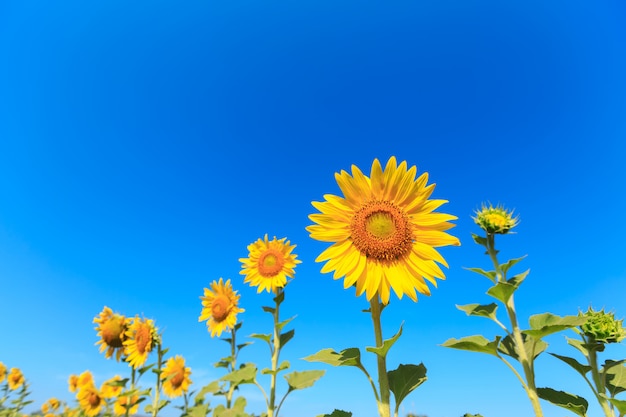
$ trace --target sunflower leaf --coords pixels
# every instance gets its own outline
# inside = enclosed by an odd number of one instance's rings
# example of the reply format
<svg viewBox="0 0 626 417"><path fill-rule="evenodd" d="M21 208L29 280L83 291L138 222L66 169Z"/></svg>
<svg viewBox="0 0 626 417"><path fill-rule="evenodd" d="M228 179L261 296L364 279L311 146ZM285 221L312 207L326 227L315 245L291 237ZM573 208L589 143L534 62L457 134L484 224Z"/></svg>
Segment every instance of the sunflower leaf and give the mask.
<svg viewBox="0 0 626 417"><path fill-rule="evenodd" d="M574 316L566 316L562 317L549 313L544 313L531 316L529 322L532 330L524 330L524 333L537 339L540 339L550 334L584 324L586 321L586 317Z"/></svg>
<svg viewBox="0 0 626 417"><path fill-rule="evenodd" d="M508 261L501 265L502 274L503 273L506 277L506 274L511 267L519 262L525 258L526 258L526 255L521 257L508 260Z"/></svg>
<svg viewBox="0 0 626 417"><path fill-rule="evenodd" d="M524 347L527 357L533 360L548 348L548 344L540 339L537 339L522 332L522 336ZM498 350L502 353L507 355L519 361L519 356L516 349L516 344L513 338L507 335L502 341Z"/></svg>
<svg viewBox="0 0 626 417"><path fill-rule="evenodd" d="M276 310L275 308L267 306L262 306L263 311L268 312L266 313L274 314Z"/></svg>
<svg viewBox="0 0 626 417"><path fill-rule="evenodd" d="M618 411L620 416L626 415L626 401L613 398L608 398L608 400Z"/></svg>
<svg viewBox="0 0 626 417"><path fill-rule="evenodd" d="M487 247L487 238L472 233L472 237L474 241L478 244L482 246Z"/></svg>
<svg viewBox="0 0 626 417"><path fill-rule="evenodd" d="M464 268L464 269L477 273L486 277L495 283L496 279L496 272L492 270L493 271L486 271L480 268Z"/></svg>
<svg viewBox="0 0 626 417"><path fill-rule="evenodd" d="M279 343L281 348L289 342L293 337L295 333L295 329L291 329L285 333L280 334Z"/></svg>
<svg viewBox="0 0 626 417"><path fill-rule="evenodd" d="M575 359L570 357L560 355L552 353L548 353L551 355L561 360L569 365L584 377L591 370L591 366L582 364Z"/></svg>
<svg viewBox="0 0 626 417"><path fill-rule="evenodd" d="M209 414L210 409L208 404L197 404L189 409L188 413L189 417L204 417Z"/></svg>
<svg viewBox="0 0 626 417"><path fill-rule="evenodd" d="M503 282L500 282L488 289L487 294L506 304L514 292L524 280L530 270L528 270L520 274L516 275L508 280Z"/></svg>
<svg viewBox="0 0 626 417"><path fill-rule="evenodd" d="M555 390L550 388L538 388L537 393L539 397L556 405L566 409L582 417L586 417L586 413L588 408L588 401L582 397L564 392Z"/></svg>
<svg viewBox="0 0 626 417"><path fill-rule="evenodd" d="M282 328L296 317L297 316L293 316L293 317L287 319L278 323L277 323L276 327L277 327L279 331L283 329Z"/></svg>
<svg viewBox="0 0 626 417"><path fill-rule="evenodd" d="M284 291L280 291L278 295L277 296L273 298L273 300L276 304L277 306L281 304L284 300L285 295Z"/></svg>
<svg viewBox="0 0 626 417"><path fill-rule="evenodd" d="M427 380L426 371L426 367L421 363L418 365L409 364L409 365L400 364L397 369L388 372L389 387L394 395L396 407L396 411L406 396Z"/></svg>
<svg viewBox="0 0 626 417"><path fill-rule="evenodd" d="M304 389L313 386L315 382L319 379L325 374L325 370L308 370L306 371L295 371L285 375L284 376L289 386L289 391L300 389Z"/></svg>
<svg viewBox="0 0 626 417"><path fill-rule="evenodd" d="M473 316L486 317L496 321L497 318L495 313L498 306L495 302L487 305L474 304L460 305L456 305L456 308L460 310L465 312L469 316Z"/></svg>
<svg viewBox="0 0 626 417"><path fill-rule="evenodd" d="M290 365L289 361L284 360L286 361L281 362L281 363L276 370L277 371L272 371L272 370L268 368L263 368L265 369L261 370L261 374L267 374L271 375L273 374L277 374L281 371L289 368L291 366Z"/></svg>
<svg viewBox="0 0 626 417"><path fill-rule="evenodd" d="M220 389L219 381L215 380L217 381L212 381L212 382L205 386L199 391L194 400L196 405L203 402L206 395L207 394L213 394L219 391Z"/></svg>
<svg viewBox="0 0 626 417"><path fill-rule="evenodd" d="M575 348L580 351L583 355L587 356L588 355L588 351L583 341L566 337L567 343Z"/></svg>
<svg viewBox="0 0 626 417"><path fill-rule="evenodd" d="M609 368L606 372L606 386L612 397L626 390L626 366L623 365L619 366L614 366Z"/></svg>
<svg viewBox="0 0 626 417"><path fill-rule="evenodd" d="M245 363L241 368L231 372L228 374L220 378L220 380L232 382L236 386L242 384L250 383L254 383L256 377L257 369L255 363Z"/></svg>
<svg viewBox="0 0 626 417"><path fill-rule="evenodd" d="M355 366L361 368L362 366L360 359L360 350L357 348L351 348L345 349L338 353L331 348L327 348L302 359L311 362L320 362L335 366Z"/></svg>
<svg viewBox="0 0 626 417"><path fill-rule="evenodd" d="M236 345L238 351L242 349L242 348L247 346L253 344L253 342L244 342L246 343L238 344L237 343L237 347Z"/></svg>
<svg viewBox="0 0 626 417"><path fill-rule="evenodd" d="M383 345L376 347L366 347L366 350L375 354L383 358L387 357L386 356L388 351L398 339L401 336L402 332L403 323L402 323L397 333L391 338L383 341Z"/></svg>
<svg viewBox="0 0 626 417"><path fill-rule="evenodd" d="M258 339L266 341L269 344L271 344L272 335L270 334L262 334L254 333L256 334L251 334L249 337Z"/></svg>
<svg viewBox="0 0 626 417"><path fill-rule="evenodd" d="M144 374L146 372L150 370L155 364L150 364L148 365L143 367L139 369L138 370L140 376Z"/></svg>
<svg viewBox="0 0 626 417"><path fill-rule="evenodd" d="M335 409L331 414L327 414L316 416L319 417L352 417L352 413L341 410Z"/></svg>
<svg viewBox="0 0 626 417"><path fill-rule="evenodd" d="M481 335L473 335L475 336L470 336L459 339L452 338L443 343L442 346L457 349L490 354L498 357L498 347L501 337L497 336L493 341L490 341Z"/></svg>

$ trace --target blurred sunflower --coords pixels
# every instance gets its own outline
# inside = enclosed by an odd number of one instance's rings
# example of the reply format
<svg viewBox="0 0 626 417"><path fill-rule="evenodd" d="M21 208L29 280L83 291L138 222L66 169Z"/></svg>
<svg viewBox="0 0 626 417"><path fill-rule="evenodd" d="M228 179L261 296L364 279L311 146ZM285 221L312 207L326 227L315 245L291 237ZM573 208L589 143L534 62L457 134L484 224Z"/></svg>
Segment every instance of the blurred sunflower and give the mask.
<svg viewBox="0 0 626 417"><path fill-rule="evenodd" d="M117 398L114 404L114 414L118 416L125 416L128 407L128 415L133 415L138 412L139 404L139 395L122 395Z"/></svg>
<svg viewBox="0 0 626 417"><path fill-rule="evenodd" d="M122 381L121 376L116 375L103 383L100 390L103 398L108 398L108 399L116 397L121 393L123 389L123 385L117 383Z"/></svg>
<svg viewBox="0 0 626 417"><path fill-rule="evenodd" d="M125 334L125 339L123 343L125 349L126 361L135 369L143 366L149 354L159 342L158 333L153 320L149 319L141 319L137 316L131 320L131 322Z"/></svg>
<svg viewBox="0 0 626 417"><path fill-rule="evenodd" d="M105 404L105 401L100 392L97 388L93 383L89 383L84 385L80 387L76 396L80 407L84 414L89 417L94 417L99 414L102 408Z"/></svg>
<svg viewBox="0 0 626 417"><path fill-rule="evenodd" d="M173 398L179 397L188 391L189 386L192 382L190 378L191 371L189 367L185 367L185 361L183 357L178 355L173 358L169 358L161 374L161 379L163 382L163 390L168 397Z"/></svg>
<svg viewBox="0 0 626 417"><path fill-rule="evenodd" d="M24 384L25 380L25 379L20 369L16 368L11 368L9 373L7 377L8 386L10 390L15 390L19 388Z"/></svg>
<svg viewBox="0 0 626 417"><path fill-rule="evenodd" d="M79 375L71 374L68 379L68 388L71 393L75 392L78 388Z"/></svg>
<svg viewBox="0 0 626 417"><path fill-rule="evenodd" d="M211 333L211 337L217 336L220 337L222 332L233 328L237 322L236 317L237 314L246 311L238 306L240 296L237 291L233 291L229 278L224 285L222 277L218 282L214 280L211 284L211 290L204 288L204 296L200 297L203 307L200 315L198 321L202 321L207 320L207 325L208 329Z"/></svg>
<svg viewBox="0 0 626 417"><path fill-rule="evenodd" d="M429 174L424 173L415 180L417 170L414 165L408 170L406 160L397 166L396 157L391 157L383 170L378 158L374 160L369 178L357 167L352 165L352 175L343 170L334 176L344 196L324 195L325 201L311 203L320 213L308 216L316 224L306 227L313 239L334 243L317 257L316 262L328 261L322 268L323 273L334 271L334 279L344 278L344 289L355 285L357 297L365 293L368 300L378 295L384 304L388 304L391 288L400 300L404 294L417 301L416 291L426 295L431 294L426 280L437 286L436 278L446 279L437 262L447 267L446 260L433 248L448 245L460 245L459 239L444 232L455 226L450 222L458 217L432 211L448 201L445 200L428 200L434 189L434 184L426 186Z"/></svg>
<svg viewBox="0 0 626 417"><path fill-rule="evenodd" d="M94 318L93 322L99 325L94 329L98 331L97 335L101 339L95 344L100 346L99 350L102 354L106 349L105 357L108 359L116 352L116 360L119 361L124 350L123 343L126 329L127 319L122 315L113 312L110 308L105 306L103 310L98 316Z"/></svg>
<svg viewBox="0 0 626 417"><path fill-rule="evenodd" d="M267 233L263 239L259 239L247 247L249 254L248 258L239 258L243 269L240 274L245 275L244 283L249 283L253 287L258 286L257 293L267 290L276 293L279 288L283 288L287 283L287 277L293 278L295 266L302 261L296 259L297 255L291 253L296 246L289 243L286 238L278 239L276 237L271 241L268 240Z"/></svg>
<svg viewBox="0 0 626 417"><path fill-rule="evenodd" d="M52 397L42 404L41 409L42 413L45 414L51 413L59 409L60 405L60 401L56 398Z"/></svg>
<svg viewBox="0 0 626 417"><path fill-rule="evenodd" d="M0 363L0 383L2 383L6 377L7 373L7 369L5 365L1 362Z"/></svg>

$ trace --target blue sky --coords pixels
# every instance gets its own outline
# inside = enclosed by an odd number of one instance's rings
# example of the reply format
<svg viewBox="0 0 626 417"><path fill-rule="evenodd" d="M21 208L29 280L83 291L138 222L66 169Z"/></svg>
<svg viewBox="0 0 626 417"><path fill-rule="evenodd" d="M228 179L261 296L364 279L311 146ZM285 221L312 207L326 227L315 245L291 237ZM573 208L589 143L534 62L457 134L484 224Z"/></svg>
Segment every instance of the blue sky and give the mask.
<svg viewBox="0 0 626 417"><path fill-rule="evenodd" d="M360 312L368 303L321 271L314 258L328 246L307 236L308 216L325 193L340 194L333 174L354 164L368 172L374 157L384 162L393 155L426 172L437 186L432 197L450 200L441 211L459 216L453 231L463 245L441 249L451 268L431 297L393 301L383 315L384 334L390 338L404 321L404 334L389 354L389 365L425 362L429 380L405 400L403 410L435 417L457 417L467 412L518 417L532 415L531 407L514 376L494 357L439 347L447 338L496 333L495 324L457 311L454 304L487 303L488 281L463 269L472 266L489 267L488 260L472 241L472 212L487 200L514 208L522 218L516 234L498 240L502 258L529 255L518 269L532 268L516 299L521 323L535 313L575 314L588 306L605 307L623 318L626 286L625 248L626 178L623 167L626 155L626 8L621 1L401 1L388 3L353 1L166 1L48 2L7 0L0 7L0 362L21 368L31 383L36 406L52 396L72 401L66 382L69 375L91 369L99 382L115 374L128 375L128 368L99 355L92 321L105 305L131 317L138 314L155 319L171 352L186 357L196 388L222 375L211 365L227 353L227 344L211 338L199 319L202 290L219 277L230 278L241 295L243 334L270 332L271 318L260 309L272 299L243 284L238 258L247 256L247 245L266 234L290 239L301 262L285 293L284 318L295 314L296 335L282 353L295 369L327 369L326 376L310 389L292 394L283 407L284 417L315 416L339 408L353 412L355 417L375 417L375 405L368 383L357 370L310 364L299 359L324 348L366 347L374 343L370 317ZM538 385L577 393L591 399L587 386L566 365L547 355L538 358ZM267 347L258 342L242 351L240 361L269 366ZM559 335L553 336L549 351L576 356ZM247 390L250 412L262 410L258 393ZM625 358L623 345L608 348L605 358ZM566 412L545 402L545 417L562 417ZM364 363L373 371L375 363L368 353ZM592 402L590 416L601 412Z"/></svg>

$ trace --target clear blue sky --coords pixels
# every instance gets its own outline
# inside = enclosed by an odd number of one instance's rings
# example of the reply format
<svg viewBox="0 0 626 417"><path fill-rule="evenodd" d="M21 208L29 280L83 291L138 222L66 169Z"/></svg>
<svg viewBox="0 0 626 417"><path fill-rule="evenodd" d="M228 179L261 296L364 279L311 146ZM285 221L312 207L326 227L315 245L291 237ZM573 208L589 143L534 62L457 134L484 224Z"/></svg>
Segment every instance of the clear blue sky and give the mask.
<svg viewBox="0 0 626 417"><path fill-rule="evenodd" d="M294 369L327 369L326 376L311 389L292 394L283 407L284 417L314 416L341 407L359 417L375 417L375 405L368 383L356 369L313 365L298 359L322 349L371 346L374 337L365 299L323 273L314 261L327 244L311 240L305 229L313 202L327 193L340 194L333 174L354 164L368 172L374 157L386 161L392 154L428 173L437 186L433 197L450 200L441 211L459 216L453 232L463 245L441 249L451 268L431 297L393 301L383 315L384 336L391 337L404 320L404 335L389 354L389 364L425 362L429 380L405 400L404 411L444 417L480 412L486 417L526 417L533 413L523 391L510 371L494 357L439 347L448 338L477 334L494 335L498 329L488 320L466 317L455 305L487 301L488 281L462 268L490 265L482 250L471 241L473 211L486 199L516 209L522 220L516 234L499 239L502 257L528 256L519 269L532 268L516 299L522 324L534 313L575 314L591 304L625 317L626 151L626 8L622 1L363 1L66 1L4 0L0 10L0 362L21 368L31 383L37 407L51 395L72 401L66 382L69 375L92 369L98 382L128 369L99 355L92 320L106 305L125 315L142 314L157 321L171 353L185 356L196 388L221 375L211 365L226 353L227 345L207 334L205 323L198 323L203 288L219 277L232 278L244 308L242 334L270 331L270 316L260 311L272 298L244 285L239 258L247 256L247 245L265 234L290 239L301 262L287 291L283 317L295 314L296 335L283 352ZM574 371L546 354L538 359L538 384L591 397L590 391ZM269 366L267 347L258 342L242 351L240 360ZM556 334L548 351L576 356ZM604 358L626 358L625 346L613 346ZM545 402L545 417L562 417L566 412ZM258 394L250 390L249 411L261 410ZM367 353L365 364L374 370L373 356ZM601 412L592 402L590 416Z"/></svg>

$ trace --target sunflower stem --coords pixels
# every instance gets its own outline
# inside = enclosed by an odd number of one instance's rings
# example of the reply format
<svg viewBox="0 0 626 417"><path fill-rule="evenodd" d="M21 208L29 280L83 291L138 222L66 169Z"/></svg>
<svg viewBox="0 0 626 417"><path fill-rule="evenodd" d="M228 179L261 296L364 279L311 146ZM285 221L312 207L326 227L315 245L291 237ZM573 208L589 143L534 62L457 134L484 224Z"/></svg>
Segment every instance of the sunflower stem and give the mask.
<svg viewBox="0 0 626 417"><path fill-rule="evenodd" d="M155 394L153 398L152 417L156 417L158 413L159 409L158 405L159 405L160 394L161 388L161 374L163 362L163 355L164 353L162 349L161 343L157 343L157 364L156 379Z"/></svg>
<svg viewBox="0 0 626 417"><path fill-rule="evenodd" d="M234 372L236 368L236 326L232 328L230 346L231 344L231 360L229 365L230 367L229 371ZM231 380L229 384L229 389L226 395L226 408L230 409L232 405L232 397L234 393L236 386Z"/></svg>
<svg viewBox="0 0 626 417"><path fill-rule="evenodd" d="M380 417L390 417L391 413L390 408L390 391L387 371L386 368L386 355L377 354L378 378L380 394L380 399L378 402L378 409ZM378 294L370 300L372 321L374 326L375 342L376 347L379 348L383 346L383 339L381 321L381 315L382 309Z"/></svg>
<svg viewBox="0 0 626 417"><path fill-rule="evenodd" d="M525 390L533 408L536 417L543 417L543 413L541 407L535 383L535 378L532 360L534 358L529 358L525 348L523 337L518 322L516 314L513 293L510 297L504 304L511 324L513 339L518 357L523 369L526 384L521 384ZM497 251L495 247L495 234L487 232L487 252L495 268L497 283L502 283L507 281L506 274L503 270L497 258Z"/></svg>
<svg viewBox="0 0 626 417"><path fill-rule="evenodd" d="M280 304L282 297L279 297L284 290L281 288L276 288L275 306L276 305L273 315L274 322L273 335L273 345L271 363L272 375L271 373L270 394L268 406L268 417L277 417L277 412L275 415L276 388L277 371L280 351L281 345L280 345L279 312Z"/></svg>
<svg viewBox="0 0 626 417"><path fill-rule="evenodd" d="M587 348L588 354L588 362L591 368L592 379L595 385L594 393L606 417L615 417L607 399L602 395L606 395L606 387L604 375L601 375L598 368L597 354L597 350L594 339L589 340L583 335L583 340L586 346L590 346Z"/></svg>

